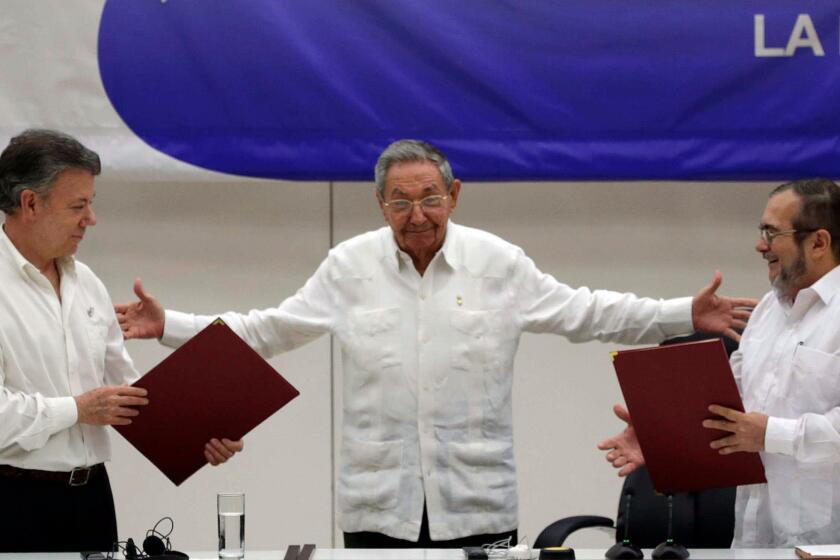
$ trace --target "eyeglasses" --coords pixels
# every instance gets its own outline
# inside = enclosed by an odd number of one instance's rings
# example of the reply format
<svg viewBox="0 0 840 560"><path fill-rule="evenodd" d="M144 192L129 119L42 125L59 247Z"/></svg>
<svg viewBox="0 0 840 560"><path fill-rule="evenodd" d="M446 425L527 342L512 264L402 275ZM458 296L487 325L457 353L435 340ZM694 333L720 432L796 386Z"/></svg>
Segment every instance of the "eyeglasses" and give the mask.
<svg viewBox="0 0 840 560"><path fill-rule="evenodd" d="M778 231L773 231L767 225L759 228L761 240L767 245L771 245L774 239L779 236L784 235L798 233L808 233L816 231L815 229L793 229Z"/></svg>
<svg viewBox="0 0 840 560"><path fill-rule="evenodd" d="M413 201L405 199L398 199L387 202L382 202L384 206L394 213L400 214L410 212L415 205L420 206L421 210L435 210L443 206L444 201L448 199L450 195L431 195L418 200Z"/></svg>

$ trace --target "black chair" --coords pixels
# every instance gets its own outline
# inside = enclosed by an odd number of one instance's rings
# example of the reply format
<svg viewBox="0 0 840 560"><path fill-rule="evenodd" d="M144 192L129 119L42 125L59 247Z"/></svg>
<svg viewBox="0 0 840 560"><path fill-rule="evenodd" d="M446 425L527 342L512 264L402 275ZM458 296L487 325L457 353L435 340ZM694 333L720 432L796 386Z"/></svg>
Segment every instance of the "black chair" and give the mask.
<svg viewBox="0 0 840 560"><path fill-rule="evenodd" d="M653 548L667 539L668 505L666 496L656 494L646 468L642 467L629 475L623 484L615 526L612 519L600 516L574 516L561 519L546 527L537 538L533 546L539 548L561 546L571 533L584 528L602 527L607 528L616 527L616 543L624 540L627 521L626 516L628 495L631 495L630 521L628 537L639 548ZM734 529L734 513L735 487L695 492L673 494L673 539L689 548L727 548L731 546ZM666 340L663 345L702 340L719 337L708 333L696 333L692 335ZM723 338L728 355L737 349L737 343L727 338Z"/></svg>
<svg viewBox="0 0 840 560"><path fill-rule="evenodd" d="M689 548L729 548L733 539L735 487L675 494L673 498L673 539ZM632 495L628 538L637 546L644 548L653 548L667 539L667 500L665 496L656 494L646 468L642 467L629 475L623 484L616 523L616 543L624 538L627 521L625 513L628 494ZM574 516L558 520L542 531L534 543L535 548L561 546L571 533L586 527L614 527L612 519L600 516Z"/></svg>

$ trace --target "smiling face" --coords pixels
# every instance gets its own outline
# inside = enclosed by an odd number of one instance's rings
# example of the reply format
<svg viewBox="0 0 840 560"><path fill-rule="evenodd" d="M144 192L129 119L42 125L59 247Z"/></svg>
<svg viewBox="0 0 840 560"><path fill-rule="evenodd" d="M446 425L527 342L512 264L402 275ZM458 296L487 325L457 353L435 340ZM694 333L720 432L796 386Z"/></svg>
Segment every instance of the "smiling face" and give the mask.
<svg viewBox="0 0 840 560"><path fill-rule="evenodd" d="M784 234L773 238L769 244L760 238L755 248L767 262L769 279L775 290L783 297L792 301L800 289L808 286L813 282L809 278L809 263L806 253L794 234ZM793 223L799 213L801 206L800 198L795 192L788 190L775 195L769 199L761 221L761 226L772 233L794 229Z"/></svg>
<svg viewBox="0 0 840 560"><path fill-rule="evenodd" d="M75 169L68 169L58 174L52 187L44 197L32 193L28 203L33 213L32 228L32 245L41 258L50 260L75 254L88 226L94 226L97 221L92 206L94 195L94 179L92 174L86 171Z"/></svg>
<svg viewBox="0 0 840 560"><path fill-rule="evenodd" d="M385 177L384 200L379 197L379 203L386 221L392 229L396 242L401 249L410 255L421 275L445 240L447 222L456 205L460 187L459 181L455 180L449 193L437 165L429 161L412 162L396 163L390 167ZM398 200L419 201L428 196L449 196L439 207L429 208L416 203L405 211L399 211L382 203Z"/></svg>

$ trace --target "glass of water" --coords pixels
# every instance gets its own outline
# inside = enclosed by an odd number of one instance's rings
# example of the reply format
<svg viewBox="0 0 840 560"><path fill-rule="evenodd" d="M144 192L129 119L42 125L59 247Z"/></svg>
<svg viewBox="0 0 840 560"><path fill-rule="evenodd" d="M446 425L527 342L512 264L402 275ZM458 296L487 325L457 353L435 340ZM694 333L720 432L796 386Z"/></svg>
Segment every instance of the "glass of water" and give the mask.
<svg viewBox="0 0 840 560"><path fill-rule="evenodd" d="M244 557L244 550L245 518L244 514L245 498L243 493L218 493L217 498L218 524L218 553L220 558L227 559L238 559Z"/></svg>

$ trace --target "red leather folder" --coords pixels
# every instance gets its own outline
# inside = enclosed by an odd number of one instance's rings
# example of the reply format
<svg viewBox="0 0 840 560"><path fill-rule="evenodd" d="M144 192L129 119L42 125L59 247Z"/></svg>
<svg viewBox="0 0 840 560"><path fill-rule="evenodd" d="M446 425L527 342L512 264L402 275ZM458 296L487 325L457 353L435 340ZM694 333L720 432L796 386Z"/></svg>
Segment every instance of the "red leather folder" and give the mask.
<svg viewBox="0 0 840 560"><path fill-rule="evenodd" d="M763 464L758 453L742 452L724 455L709 447L709 443L730 433L702 427L702 420L717 417L707 410L709 405L717 404L744 412L743 406L722 340L714 339L656 347L614 352L613 363L655 489L661 493L700 490L766 482Z"/></svg>
<svg viewBox="0 0 840 560"><path fill-rule="evenodd" d="M175 485L179 485L208 462L203 455L204 446L212 438L239 439L298 395L298 391L240 338L222 320L217 320L188 341L141 378L133 385L148 389L149 404L138 408L140 414L132 419L132 424L113 427L166 475Z"/></svg>

